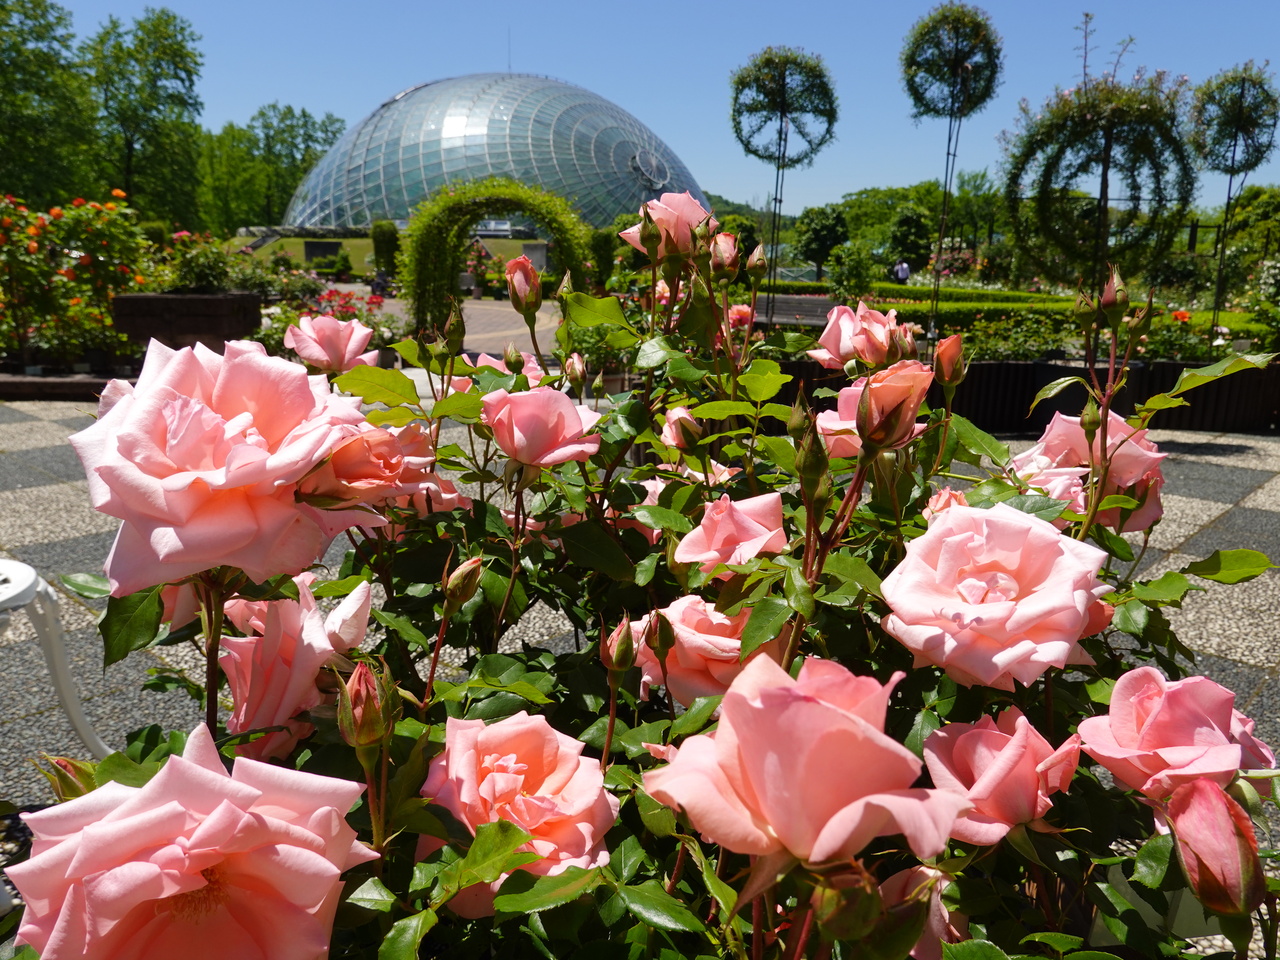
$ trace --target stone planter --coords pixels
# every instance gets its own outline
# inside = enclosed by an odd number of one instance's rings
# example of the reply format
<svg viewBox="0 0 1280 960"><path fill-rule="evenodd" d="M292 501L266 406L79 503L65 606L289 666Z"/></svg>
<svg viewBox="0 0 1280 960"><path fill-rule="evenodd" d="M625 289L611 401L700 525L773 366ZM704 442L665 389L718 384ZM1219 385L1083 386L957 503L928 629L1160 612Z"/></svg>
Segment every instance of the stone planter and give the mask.
<svg viewBox="0 0 1280 960"><path fill-rule="evenodd" d="M144 344L153 338L173 348L191 346L199 342L221 354L225 341L242 339L259 329L261 322L261 302L258 294L244 293L220 294L130 294L117 296L113 301L114 322L116 327L134 340Z"/></svg>

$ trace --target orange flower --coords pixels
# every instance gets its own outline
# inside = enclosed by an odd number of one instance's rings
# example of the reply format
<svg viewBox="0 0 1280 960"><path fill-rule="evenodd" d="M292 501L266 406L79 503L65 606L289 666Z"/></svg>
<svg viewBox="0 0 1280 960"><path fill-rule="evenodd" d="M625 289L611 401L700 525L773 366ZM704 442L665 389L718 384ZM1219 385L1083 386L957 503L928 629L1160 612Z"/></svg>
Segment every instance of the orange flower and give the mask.
<svg viewBox="0 0 1280 960"><path fill-rule="evenodd" d="M79 259L79 263L82 265L88 265L92 263L92 255L86 253L82 255Z"/></svg>
<svg viewBox="0 0 1280 960"><path fill-rule="evenodd" d="M86 201L81 197L76 197L72 202L72 206L79 207L85 205Z"/></svg>
<svg viewBox="0 0 1280 960"><path fill-rule="evenodd" d="M144 277L140 275L136 275L134 278L135 283L140 285L145 284L146 281Z"/></svg>
<svg viewBox="0 0 1280 960"><path fill-rule="evenodd" d="M111 191L111 195L117 198L124 198L128 195L124 191L118 188L116 188Z"/></svg>
<svg viewBox="0 0 1280 960"><path fill-rule="evenodd" d="M78 296L70 299L69 303L73 306L81 304L82 300Z"/></svg>
<svg viewBox="0 0 1280 960"><path fill-rule="evenodd" d="M26 234L33 236L39 236L40 231L39 227L34 225L26 227Z"/></svg>
<svg viewBox="0 0 1280 960"><path fill-rule="evenodd" d="M116 204L109 202L104 205L105 210L112 211L116 210Z"/></svg>
<svg viewBox="0 0 1280 960"><path fill-rule="evenodd" d="M27 251L29 254L33 254L37 253L39 249L39 243L33 240L28 243L27 247Z"/></svg>
<svg viewBox="0 0 1280 960"><path fill-rule="evenodd" d="M64 215L62 208L54 206L56 207L51 208L49 212L50 216L54 219L61 219Z"/></svg>
<svg viewBox="0 0 1280 960"><path fill-rule="evenodd" d="M7 228L11 226L13 222L10 217L4 216L6 217L0 218L0 227Z"/></svg>

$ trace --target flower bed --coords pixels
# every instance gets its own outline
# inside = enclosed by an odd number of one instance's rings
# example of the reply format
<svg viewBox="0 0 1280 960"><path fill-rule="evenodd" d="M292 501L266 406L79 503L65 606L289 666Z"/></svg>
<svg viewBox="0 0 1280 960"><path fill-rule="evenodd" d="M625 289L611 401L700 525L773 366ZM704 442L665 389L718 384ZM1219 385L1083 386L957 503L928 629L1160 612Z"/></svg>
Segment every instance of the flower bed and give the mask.
<svg viewBox="0 0 1280 960"><path fill-rule="evenodd" d="M101 625L107 666L150 644L192 639L206 655L201 676L174 673L147 682L204 699L206 722L190 733L147 728L102 763L48 757L45 768L61 805L30 816L32 857L9 871L27 906L0 926L49 960L199 954L222 957L712 957L742 958L1179 956L1187 931L1148 924L1189 890L1242 952L1254 931L1274 954L1278 915L1254 824L1272 795L1275 760L1227 689L1196 675L1163 613L1203 582L1242 583L1272 568L1258 552L1228 549L1152 578L1137 575L1135 546L1160 519L1165 480L1146 426L1197 388L1264 367L1270 357L1236 358L1178 380L1122 417L1122 384L1149 319L1110 288L1088 308L1124 347L1104 362L1086 355L1088 399L1079 417L1055 413L1039 442L1017 456L957 410L971 376L958 335L939 342L932 366L919 362L910 332L867 307L838 309L810 354L836 392L834 410L814 411L800 382L761 352L796 347L782 332L758 341L729 308L727 282L740 268L735 242L687 195L664 195L623 238L652 254L668 285L667 302L638 317L615 299L566 294L553 374L540 351L464 362L458 320L395 348L429 385L359 362L372 330L325 316L290 329L289 343L311 370L246 341L174 351L153 343L139 384L111 383L94 424L73 437L95 506L123 521L103 577L68 581L107 602ZM598 325L634 357L633 388L602 410L582 404L586 373L574 337ZM505 639L541 603L575 626L574 646L550 650ZM542 286L523 257L506 265L512 304L533 329ZM340 570L312 570L331 537L348 532L351 548ZM945 485L959 462L989 474L962 494ZM756 282L767 270L758 250L744 268Z"/></svg>

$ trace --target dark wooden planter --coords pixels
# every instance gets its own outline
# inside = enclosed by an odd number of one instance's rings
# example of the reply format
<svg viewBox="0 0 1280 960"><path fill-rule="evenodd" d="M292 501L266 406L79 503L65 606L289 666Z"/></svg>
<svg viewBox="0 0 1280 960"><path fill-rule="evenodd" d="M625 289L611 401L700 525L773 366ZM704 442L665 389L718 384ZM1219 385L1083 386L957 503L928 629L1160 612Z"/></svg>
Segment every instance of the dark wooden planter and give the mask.
<svg viewBox="0 0 1280 960"><path fill-rule="evenodd" d="M228 293L224 294L131 294L117 296L113 301L114 325L132 339L145 344L153 338L173 348L191 346L199 342L221 354L225 341L242 339L259 329L261 321L261 299L256 293Z"/></svg>
<svg viewBox="0 0 1280 960"><path fill-rule="evenodd" d="M972 363L965 381L956 390L953 409L989 433L1041 433L1056 411L1078 417L1085 401L1085 389L1075 384L1028 412L1039 389L1062 377L1087 375L1085 366L1045 362L992 361ZM1152 423L1157 428L1199 431L1246 433L1271 433L1280 431L1280 363L1261 370L1248 370L1197 388L1187 396L1189 406L1160 411ZM1144 399L1172 388L1183 370L1208 365L1158 361L1131 366L1127 387L1116 400L1115 411L1123 416L1132 412L1135 398ZM834 398L814 398L814 390L824 385L837 390L849 384L848 378L807 361L783 362L781 371L796 378L774 399L781 403L791 403L803 388L817 409L834 408ZM933 387L927 400L931 406L940 407L943 401L941 388Z"/></svg>

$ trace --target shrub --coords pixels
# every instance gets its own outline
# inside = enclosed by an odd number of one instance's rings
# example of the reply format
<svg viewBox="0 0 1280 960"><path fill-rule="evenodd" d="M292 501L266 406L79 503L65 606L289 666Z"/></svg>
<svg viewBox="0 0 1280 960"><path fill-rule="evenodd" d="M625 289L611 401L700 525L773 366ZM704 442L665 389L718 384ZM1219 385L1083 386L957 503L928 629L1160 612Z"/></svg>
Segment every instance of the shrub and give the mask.
<svg viewBox="0 0 1280 960"><path fill-rule="evenodd" d="M395 276L396 260L400 246L399 230L392 221L380 220L373 223L370 229L370 237L372 241L374 262L375 269L384 273L388 276Z"/></svg>
<svg viewBox="0 0 1280 960"><path fill-rule="evenodd" d="M883 274L868 245L861 241L850 241L832 249L829 259L829 268L832 290L832 299L844 303L851 303L865 297L872 288L875 277Z"/></svg>

